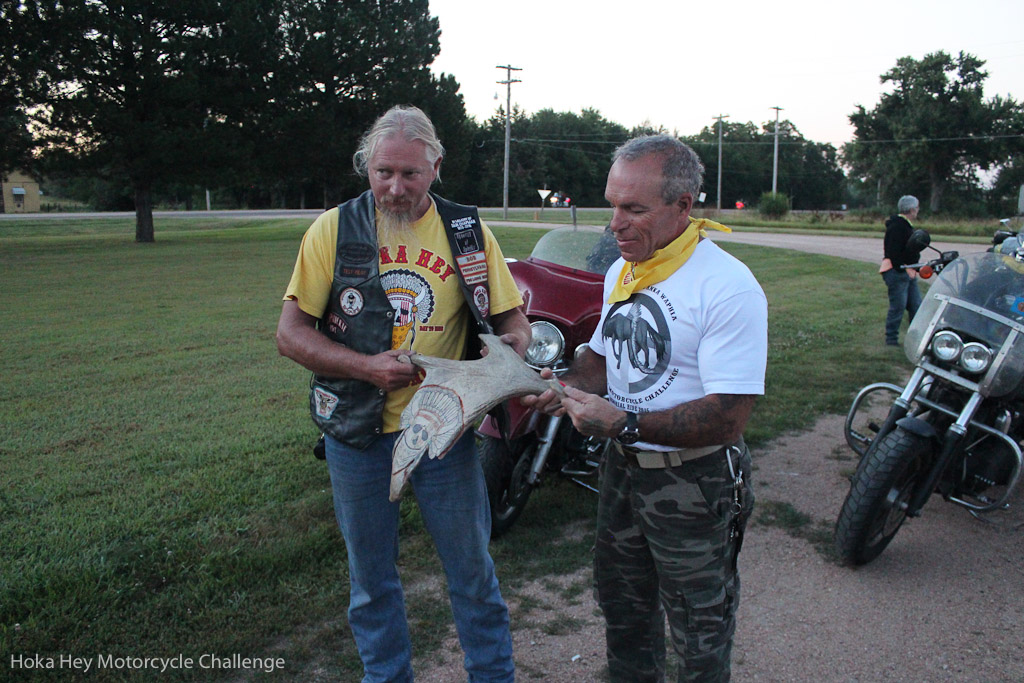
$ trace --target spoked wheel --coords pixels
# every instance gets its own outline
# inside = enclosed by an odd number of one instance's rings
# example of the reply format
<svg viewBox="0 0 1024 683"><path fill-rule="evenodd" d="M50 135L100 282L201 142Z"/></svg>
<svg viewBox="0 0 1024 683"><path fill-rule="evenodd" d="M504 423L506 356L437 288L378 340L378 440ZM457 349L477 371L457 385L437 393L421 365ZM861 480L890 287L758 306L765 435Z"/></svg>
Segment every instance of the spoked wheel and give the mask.
<svg viewBox="0 0 1024 683"><path fill-rule="evenodd" d="M876 558L887 546L906 519L909 500L923 471L924 457L929 448L929 442L922 437L898 428L881 439L875 448L870 450L860 464L853 478L850 490L840 512L835 531L835 544L841 558L846 563L856 565L866 564Z"/></svg>
<svg viewBox="0 0 1024 683"><path fill-rule="evenodd" d="M537 440L527 437L512 442L512 450L508 449L502 440L487 436L480 436L479 451L485 479L491 512L491 538L497 538L507 532L518 518L525 506L533 488L527 480L537 446Z"/></svg>

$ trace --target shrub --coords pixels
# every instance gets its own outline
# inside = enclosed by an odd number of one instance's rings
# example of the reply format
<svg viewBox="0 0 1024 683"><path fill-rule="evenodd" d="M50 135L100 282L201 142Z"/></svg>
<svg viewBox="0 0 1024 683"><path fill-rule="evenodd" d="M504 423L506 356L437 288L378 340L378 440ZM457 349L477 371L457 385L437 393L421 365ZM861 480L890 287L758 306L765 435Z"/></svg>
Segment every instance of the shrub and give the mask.
<svg viewBox="0 0 1024 683"><path fill-rule="evenodd" d="M764 192L761 196L758 208L759 212L764 216L769 218L778 219L784 217L789 211L789 199L787 195L779 193Z"/></svg>

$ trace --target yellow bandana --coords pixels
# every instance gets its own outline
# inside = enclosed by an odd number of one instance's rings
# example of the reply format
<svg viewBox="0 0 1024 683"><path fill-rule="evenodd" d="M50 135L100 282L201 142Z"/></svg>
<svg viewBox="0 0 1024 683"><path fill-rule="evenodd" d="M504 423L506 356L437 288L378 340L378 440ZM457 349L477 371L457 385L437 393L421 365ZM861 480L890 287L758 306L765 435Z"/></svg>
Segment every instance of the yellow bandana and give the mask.
<svg viewBox="0 0 1024 683"><path fill-rule="evenodd" d="M701 237L706 237L708 228L724 232L732 232L730 228L708 219L695 219L690 217L690 224L678 237L665 247L654 252L650 258L645 261L636 263L626 262L608 300L610 305L627 299L635 292L666 279L687 261L694 251Z"/></svg>

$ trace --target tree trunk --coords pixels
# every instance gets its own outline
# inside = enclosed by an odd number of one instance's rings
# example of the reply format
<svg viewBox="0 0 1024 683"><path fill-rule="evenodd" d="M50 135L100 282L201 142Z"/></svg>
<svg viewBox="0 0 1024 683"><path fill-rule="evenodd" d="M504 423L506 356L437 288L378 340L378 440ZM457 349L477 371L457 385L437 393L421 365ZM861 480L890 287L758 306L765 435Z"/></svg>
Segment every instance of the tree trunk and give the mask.
<svg viewBox="0 0 1024 683"><path fill-rule="evenodd" d="M155 242L151 190L149 186L136 185L135 190L136 225L136 242L145 243L150 243Z"/></svg>

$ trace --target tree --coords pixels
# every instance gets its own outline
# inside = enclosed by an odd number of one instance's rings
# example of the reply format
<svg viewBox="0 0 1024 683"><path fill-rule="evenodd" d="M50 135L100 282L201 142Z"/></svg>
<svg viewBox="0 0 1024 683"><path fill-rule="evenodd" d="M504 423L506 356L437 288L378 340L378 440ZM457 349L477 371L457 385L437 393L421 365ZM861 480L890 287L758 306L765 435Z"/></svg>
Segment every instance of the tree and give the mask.
<svg viewBox="0 0 1024 683"><path fill-rule="evenodd" d="M33 141L28 129L29 119L23 104L23 81L20 77L20 64L27 59L14 27L9 21L4 20L14 9L18 3L11 0L0 0L0 54L6 55L0 62L0 178L16 168L29 169L32 164ZM2 212L2 196L0 196L0 212Z"/></svg>
<svg viewBox="0 0 1024 683"><path fill-rule="evenodd" d="M261 114L261 171L270 181L281 186L317 188L324 208L365 189L365 182L354 176L350 161L360 136L377 117L394 104L417 105L431 117L449 154L443 171L460 163L459 149L468 142L465 109L455 81L450 76L434 77L428 68L439 52L439 22L430 14L427 0L287 0L281 23L281 61L270 77L273 97Z"/></svg>
<svg viewBox="0 0 1024 683"><path fill-rule="evenodd" d="M536 190L544 188L570 196L574 205L600 206L605 203L603 196L605 182L614 149L628 138L627 130L623 126L606 120L595 109L584 109L578 114L544 109L529 117L517 106L513 106L511 127L512 144L509 174L509 201L511 205L540 206L540 198ZM504 157L504 111L502 107L476 131L472 162L478 180L469 201L496 205L501 201Z"/></svg>
<svg viewBox="0 0 1024 683"><path fill-rule="evenodd" d="M837 151L832 145L807 141L793 123L782 119L779 123L780 138L777 183L778 192L787 195L794 209L821 209L835 207L841 202L845 178L839 163ZM775 123L773 119L759 128L752 122L722 122L722 207L730 207L740 200L749 205L772 187ZM705 165L705 185L708 205L717 205L718 152L719 140L718 123L705 127L698 135L683 139L695 149Z"/></svg>
<svg viewBox="0 0 1024 683"><path fill-rule="evenodd" d="M31 103L45 157L51 169L88 171L129 184L134 197L137 242L153 242L152 194L155 184L192 175L200 177L226 161L217 155L239 153L240 111L260 97L262 79L277 17L273 0L186 0L169 4L144 1L79 0L68 2L28 2L5 6L5 18L21 38L25 54L33 53L39 57L21 65L27 102Z"/></svg>
<svg viewBox="0 0 1024 683"><path fill-rule="evenodd" d="M986 100L982 91L987 74L982 68L985 62L961 51L955 58L940 50L917 61L910 57L900 58L895 66L881 76L881 82L892 84L892 91L884 93L874 109L868 111L861 105L848 117L855 129L855 140L843 147L843 158L854 174L878 185L880 195L890 202L900 195L910 193L928 196L929 210L940 211L947 189L955 187L980 195L977 173L1008 162L1010 149L1021 144L1009 145L999 135L1021 109L1014 100L997 97Z"/></svg>

